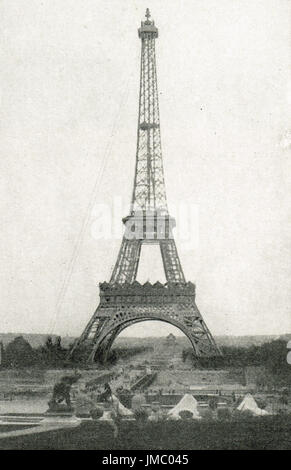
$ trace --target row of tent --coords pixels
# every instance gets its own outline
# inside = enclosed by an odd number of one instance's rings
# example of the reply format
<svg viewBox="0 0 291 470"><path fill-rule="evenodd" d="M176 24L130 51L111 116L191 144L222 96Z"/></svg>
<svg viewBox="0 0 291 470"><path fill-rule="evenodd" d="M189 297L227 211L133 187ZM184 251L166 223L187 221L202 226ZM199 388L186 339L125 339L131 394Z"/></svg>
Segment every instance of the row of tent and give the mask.
<svg viewBox="0 0 291 470"><path fill-rule="evenodd" d="M177 418L181 417L180 416L179 412L186 410L192 413L192 419L201 419L197 408L198 404L197 400L190 394L185 394L184 396L176 406L168 412L169 416ZM237 408L237 410L242 412L245 411L251 412L255 416L261 416L270 414L265 410L260 408L253 397L250 393L245 395L242 401Z"/></svg>
<svg viewBox="0 0 291 470"><path fill-rule="evenodd" d="M192 419L201 419L198 409L198 403L196 399L190 394L185 394L175 407L168 412L169 418L180 419L180 411L189 411L192 415ZM242 401L237 408L237 410L242 412L245 411L251 412L255 416L261 416L270 414L265 410L260 408L253 397L250 393L245 395ZM116 396L112 395L113 404L118 408L119 414L125 417L134 415L132 411L123 406ZM107 419L104 415L101 419Z"/></svg>

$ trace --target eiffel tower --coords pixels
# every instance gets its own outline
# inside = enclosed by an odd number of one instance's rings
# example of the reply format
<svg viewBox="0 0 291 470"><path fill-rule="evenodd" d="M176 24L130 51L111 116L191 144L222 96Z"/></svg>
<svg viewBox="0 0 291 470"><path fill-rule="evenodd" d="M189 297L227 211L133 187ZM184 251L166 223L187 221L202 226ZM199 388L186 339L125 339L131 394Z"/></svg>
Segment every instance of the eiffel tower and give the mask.
<svg viewBox="0 0 291 470"><path fill-rule="evenodd" d="M146 20L142 21L138 33L141 43L140 88L136 164L130 214L123 219L125 230L117 260L109 282L100 283L100 303L79 339L75 343L70 353L71 356L84 345L89 346L88 362L93 362L97 360L105 361L115 339L125 328L138 322L149 320L160 320L173 325L178 328L189 338L196 356L215 356L221 354L195 303L195 285L185 280L172 231L176 221L168 213L164 178L161 143L157 80L155 46L155 40L158 36L158 30L147 9ZM166 280L165 285L159 282L140 284L136 279L141 250L143 244L159 244Z"/></svg>

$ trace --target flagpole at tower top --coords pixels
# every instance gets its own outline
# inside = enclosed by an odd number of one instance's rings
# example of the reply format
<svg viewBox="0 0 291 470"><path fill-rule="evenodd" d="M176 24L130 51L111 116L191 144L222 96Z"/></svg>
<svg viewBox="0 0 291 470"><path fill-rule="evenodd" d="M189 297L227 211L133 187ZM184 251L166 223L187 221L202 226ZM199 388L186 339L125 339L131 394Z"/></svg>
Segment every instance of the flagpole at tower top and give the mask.
<svg viewBox="0 0 291 470"><path fill-rule="evenodd" d="M145 15L147 19L148 21L151 16L149 8L147 8L146 11Z"/></svg>

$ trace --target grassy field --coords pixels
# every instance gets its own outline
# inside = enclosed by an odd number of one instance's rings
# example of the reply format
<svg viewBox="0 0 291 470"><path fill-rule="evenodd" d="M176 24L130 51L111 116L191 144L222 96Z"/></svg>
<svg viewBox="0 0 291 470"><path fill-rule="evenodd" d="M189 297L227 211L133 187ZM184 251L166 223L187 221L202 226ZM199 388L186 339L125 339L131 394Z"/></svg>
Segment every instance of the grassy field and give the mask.
<svg viewBox="0 0 291 470"><path fill-rule="evenodd" d="M1 439L0 444L0 449L56 449L69 450L78 449L105 450L130 449L135 450L139 449L152 450L168 450L173 449L177 450L220 449L287 449L291 450L291 423L290 418L274 417L262 417L260 418L227 422L196 422L190 421L147 423L142 426L134 422L124 422L120 424L118 437L114 440L112 429L109 424L94 422L82 423L78 428L66 429L39 434Z"/></svg>

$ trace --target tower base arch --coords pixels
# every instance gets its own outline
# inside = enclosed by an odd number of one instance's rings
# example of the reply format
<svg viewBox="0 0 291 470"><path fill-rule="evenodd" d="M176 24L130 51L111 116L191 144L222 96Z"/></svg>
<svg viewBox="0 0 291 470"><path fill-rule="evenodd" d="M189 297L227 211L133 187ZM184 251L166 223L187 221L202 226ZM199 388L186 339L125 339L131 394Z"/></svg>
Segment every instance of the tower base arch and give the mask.
<svg viewBox="0 0 291 470"><path fill-rule="evenodd" d="M104 283L100 284L100 304L81 336L77 341L71 351L71 357L82 343L90 342L90 353L87 359L92 362L101 357L106 358L114 341L125 328L139 322L154 320L166 322L176 327L187 336L197 357L205 357L222 355L215 342L195 303L195 285L190 282L182 284L162 284L158 282L153 285L149 283L141 284L135 282L131 284L116 284Z"/></svg>

